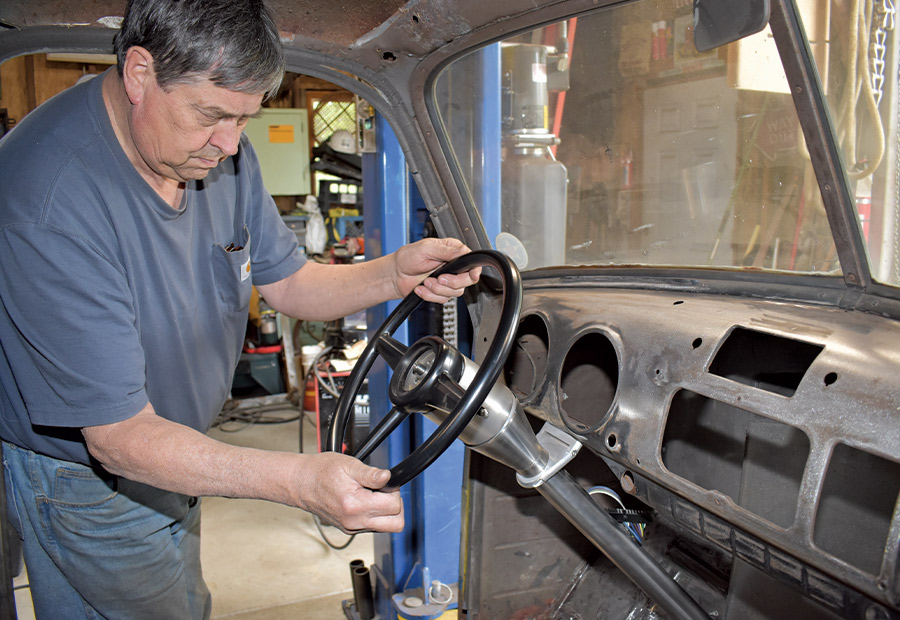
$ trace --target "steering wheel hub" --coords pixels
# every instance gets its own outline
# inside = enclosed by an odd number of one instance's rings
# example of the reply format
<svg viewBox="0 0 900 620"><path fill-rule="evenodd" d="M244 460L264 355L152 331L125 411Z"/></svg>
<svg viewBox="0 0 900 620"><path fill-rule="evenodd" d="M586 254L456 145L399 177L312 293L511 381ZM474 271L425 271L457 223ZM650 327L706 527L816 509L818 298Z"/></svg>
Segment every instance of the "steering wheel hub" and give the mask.
<svg viewBox="0 0 900 620"><path fill-rule="evenodd" d="M396 367L389 388L389 398L395 405L406 406L430 404L440 406L449 404L448 394L440 389L441 378L447 378L458 383L462 376L465 365L463 356L443 339L433 336L426 336L412 345Z"/></svg>

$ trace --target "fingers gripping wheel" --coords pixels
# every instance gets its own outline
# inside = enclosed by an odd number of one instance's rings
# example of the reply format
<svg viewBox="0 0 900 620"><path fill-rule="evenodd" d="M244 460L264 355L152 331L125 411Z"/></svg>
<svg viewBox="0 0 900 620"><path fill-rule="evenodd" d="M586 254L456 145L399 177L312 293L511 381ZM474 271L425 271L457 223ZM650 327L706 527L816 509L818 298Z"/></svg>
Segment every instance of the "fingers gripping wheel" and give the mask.
<svg viewBox="0 0 900 620"><path fill-rule="evenodd" d="M381 354L393 371L389 392L393 409L375 426L352 455L363 460L412 412L450 411L430 437L392 469L388 488L397 488L407 483L437 459L461 433L478 411L500 374L513 344L522 304L522 285L518 270L508 257L495 251L475 251L452 261L431 275L435 277L445 273L460 273L479 266L492 268L499 273L501 281L502 308L496 331L479 369L466 389L462 388L459 382L465 362L461 353L440 338L427 336L408 347L391 336L424 300L411 292L376 331L354 367L338 400L329 430L327 450L340 451L351 420L354 401L375 359Z"/></svg>

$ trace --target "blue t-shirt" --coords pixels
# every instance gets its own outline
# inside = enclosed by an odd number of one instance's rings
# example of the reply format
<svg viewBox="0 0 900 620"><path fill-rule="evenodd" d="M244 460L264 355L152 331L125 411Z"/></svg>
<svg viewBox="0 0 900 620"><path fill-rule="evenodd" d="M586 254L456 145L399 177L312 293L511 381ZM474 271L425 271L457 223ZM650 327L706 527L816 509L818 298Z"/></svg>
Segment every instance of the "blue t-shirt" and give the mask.
<svg viewBox="0 0 900 620"><path fill-rule="evenodd" d="M227 398L245 334L252 284L270 284L291 275L305 263L293 233L284 225L269 194L264 189L255 152L244 136L238 154L224 161L203 180L188 182L181 210L172 209L151 189L127 158L114 133L101 96L102 75L67 90L36 109L0 141L0 239L3 255L0 265L0 437L48 456L89 464L89 458L79 428L116 422L132 417L150 401L160 416L205 432ZM225 251L232 244L242 249Z"/></svg>

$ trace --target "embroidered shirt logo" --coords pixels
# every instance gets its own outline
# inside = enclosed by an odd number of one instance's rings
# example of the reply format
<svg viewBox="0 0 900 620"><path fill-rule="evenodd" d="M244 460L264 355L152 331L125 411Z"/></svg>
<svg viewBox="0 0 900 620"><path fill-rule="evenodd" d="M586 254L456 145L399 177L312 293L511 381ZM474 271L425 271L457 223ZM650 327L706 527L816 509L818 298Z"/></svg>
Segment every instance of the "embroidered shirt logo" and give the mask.
<svg viewBox="0 0 900 620"><path fill-rule="evenodd" d="M251 265L249 257L246 262L241 266L241 275L240 277L242 282L246 280L246 279L250 277L251 269Z"/></svg>

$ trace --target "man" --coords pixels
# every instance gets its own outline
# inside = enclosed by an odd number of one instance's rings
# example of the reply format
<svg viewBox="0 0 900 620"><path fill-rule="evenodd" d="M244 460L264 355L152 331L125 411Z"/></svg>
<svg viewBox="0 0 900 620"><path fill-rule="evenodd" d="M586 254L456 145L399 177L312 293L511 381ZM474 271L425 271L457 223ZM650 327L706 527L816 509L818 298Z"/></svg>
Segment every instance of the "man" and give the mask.
<svg viewBox="0 0 900 620"><path fill-rule="evenodd" d="M430 240L402 248L395 254L357 265L331 266L305 261L263 187L255 155L241 130L280 83L284 62L277 30L261 0L146 0L130 3L115 43L119 66L55 97L25 118L0 144L0 166L8 180L0 188L0 227L5 254L0 271L0 421L10 520L21 536L36 614L40 618L208 618L211 602L199 568L199 495L267 499L313 512L347 531L399 531L403 526L402 502L397 492L381 492L390 474L339 454L309 455L260 451L221 444L204 434L226 399L244 336L251 285L279 312L315 321L336 318L414 291L426 300L442 302L477 280L478 272L428 279L425 274L469 250L456 240Z"/></svg>

